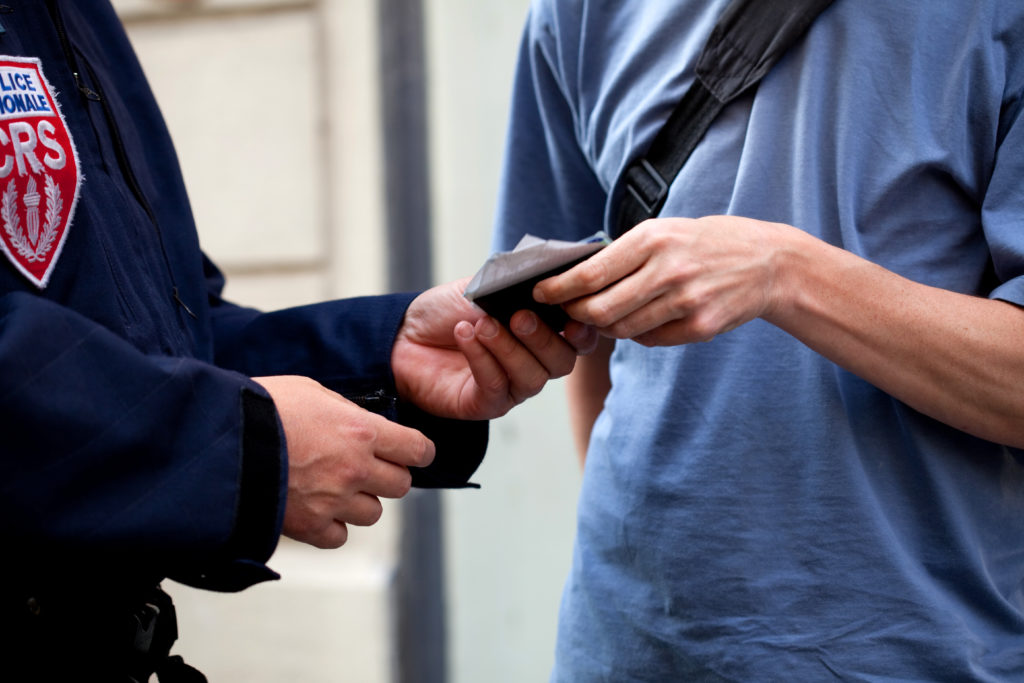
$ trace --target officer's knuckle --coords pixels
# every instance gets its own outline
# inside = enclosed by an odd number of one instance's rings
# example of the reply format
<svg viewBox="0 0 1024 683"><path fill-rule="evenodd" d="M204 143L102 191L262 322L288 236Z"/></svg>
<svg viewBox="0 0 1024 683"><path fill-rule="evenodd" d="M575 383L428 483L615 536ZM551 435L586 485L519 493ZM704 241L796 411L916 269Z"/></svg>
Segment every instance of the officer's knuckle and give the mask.
<svg viewBox="0 0 1024 683"><path fill-rule="evenodd" d="M412 474L407 470L404 471L396 487L396 497L400 498L405 496L411 491L412 485Z"/></svg>
<svg viewBox="0 0 1024 683"><path fill-rule="evenodd" d="M341 473L342 479L351 484L358 485L366 482L370 475L370 468L368 462L363 457L353 457L345 460L341 468Z"/></svg>
<svg viewBox="0 0 1024 683"><path fill-rule="evenodd" d="M379 521L383 514L383 504L377 499L375 498L371 500L369 508L366 513L363 521L364 521L365 526L371 526Z"/></svg>

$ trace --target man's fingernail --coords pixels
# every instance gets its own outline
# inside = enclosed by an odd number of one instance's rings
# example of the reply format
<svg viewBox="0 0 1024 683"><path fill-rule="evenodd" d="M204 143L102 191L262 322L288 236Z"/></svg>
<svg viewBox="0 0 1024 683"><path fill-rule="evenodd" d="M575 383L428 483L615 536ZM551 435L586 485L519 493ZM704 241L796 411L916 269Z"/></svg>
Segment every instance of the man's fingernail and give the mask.
<svg viewBox="0 0 1024 683"><path fill-rule="evenodd" d="M533 291L533 296L534 300L540 303L547 303L547 300L541 289L535 288Z"/></svg>

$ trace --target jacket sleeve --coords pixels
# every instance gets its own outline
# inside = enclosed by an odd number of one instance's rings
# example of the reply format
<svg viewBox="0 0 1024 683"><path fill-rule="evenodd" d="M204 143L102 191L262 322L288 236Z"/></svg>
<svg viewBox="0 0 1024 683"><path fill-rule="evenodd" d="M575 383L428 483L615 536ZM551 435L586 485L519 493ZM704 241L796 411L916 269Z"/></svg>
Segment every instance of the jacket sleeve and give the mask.
<svg viewBox="0 0 1024 683"><path fill-rule="evenodd" d="M169 576L212 589L235 590L275 576L264 564L275 548L283 514L285 467L283 439L270 399L260 387L243 375L194 359L146 355L105 328L64 307L28 293L10 293L0 297L0 428L2 435L0 521L12 562L49 567L131 568L130 575Z"/></svg>
<svg viewBox="0 0 1024 683"><path fill-rule="evenodd" d="M228 303L219 295L223 281L215 266L207 260L206 266L208 279L216 365L241 372L249 377L288 374L308 376L356 403L399 423L418 429L435 442L437 456L428 468L413 468L413 486L456 488L472 486L468 481L482 460L487 446L488 426L487 421L463 421L436 417L408 402L398 399L390 363L391 349L407 308L416 294L400 294L342 299L266 313Z"/></svg>

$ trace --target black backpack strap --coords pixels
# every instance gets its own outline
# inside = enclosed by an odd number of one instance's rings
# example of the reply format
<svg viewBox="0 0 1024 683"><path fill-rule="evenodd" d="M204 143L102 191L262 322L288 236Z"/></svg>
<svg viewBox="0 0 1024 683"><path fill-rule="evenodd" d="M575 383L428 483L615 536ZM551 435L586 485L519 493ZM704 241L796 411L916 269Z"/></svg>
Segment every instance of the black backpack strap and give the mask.
<svg viewBox="0 0 1024 683"><path fill-rule="evenodd" d="M632 162L623 173L624 190L614 237L618 237L643 220L656 216L661 209L671 183L722 108L761 79L795 40L802 35L814 20L834 0L732 0L716 24L697 61L695 80L653 141L646 155Z"/></svg>

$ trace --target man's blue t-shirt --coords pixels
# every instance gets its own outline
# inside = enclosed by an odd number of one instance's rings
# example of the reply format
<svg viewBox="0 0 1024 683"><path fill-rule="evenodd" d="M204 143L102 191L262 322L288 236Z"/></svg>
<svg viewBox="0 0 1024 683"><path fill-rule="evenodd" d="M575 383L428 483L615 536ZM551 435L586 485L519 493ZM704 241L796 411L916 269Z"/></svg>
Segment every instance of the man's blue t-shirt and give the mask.
<svg viewBox="0 0 1024 683"><path fill-rule="evenodd" d="M613 387L593 431L580 498L574 562L563 597L554 681L1024 680L1024 452L970 436L918 413L761 320L756 320L706 343L660 349L619 341L610 364ZM760 84L723 111L673 184L662 216L732 214L791 224L913 280L945 289L1024 305L1024 3L1011 0L855 2L836 0ZM524 233L575 240L614 224L621 168L643 151L692 80L696 57L726 1L658 0L638 3L536 0L529 16L517 76L495 247L510 249Z"/></svg>

